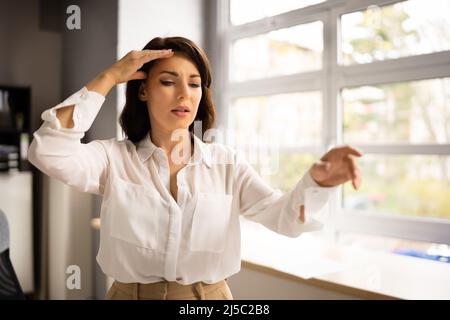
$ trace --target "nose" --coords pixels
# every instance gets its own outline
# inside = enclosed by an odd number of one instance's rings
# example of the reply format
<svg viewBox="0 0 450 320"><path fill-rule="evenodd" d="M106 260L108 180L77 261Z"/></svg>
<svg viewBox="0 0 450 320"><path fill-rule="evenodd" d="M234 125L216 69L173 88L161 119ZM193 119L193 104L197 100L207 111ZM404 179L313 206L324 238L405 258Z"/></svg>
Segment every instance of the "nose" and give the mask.
<svg viewBox="0 0 450 320"><path fill-rule="evenodd" d="M191 94L190 88L188 83L181 83L179 87L178 94L178 99L183 99L183 98L187 99L190 98Z"/></svg>

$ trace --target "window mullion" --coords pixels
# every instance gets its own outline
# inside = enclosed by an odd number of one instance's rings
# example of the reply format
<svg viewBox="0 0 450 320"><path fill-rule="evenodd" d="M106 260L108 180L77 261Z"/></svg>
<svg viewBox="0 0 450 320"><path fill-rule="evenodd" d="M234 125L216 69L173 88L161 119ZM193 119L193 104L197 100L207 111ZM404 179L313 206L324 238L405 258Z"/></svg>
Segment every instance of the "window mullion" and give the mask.
<svg viewBox="0 0 450 320"><path fill-rule="evenodd" d="M250 96L269 95L296 92L300 92L320 90L322 87L321 80L324 76L322 71L315 72L312 72L299 74L254 80L248 80L250 81L229 83L230 93L230 98Z"/></svg>

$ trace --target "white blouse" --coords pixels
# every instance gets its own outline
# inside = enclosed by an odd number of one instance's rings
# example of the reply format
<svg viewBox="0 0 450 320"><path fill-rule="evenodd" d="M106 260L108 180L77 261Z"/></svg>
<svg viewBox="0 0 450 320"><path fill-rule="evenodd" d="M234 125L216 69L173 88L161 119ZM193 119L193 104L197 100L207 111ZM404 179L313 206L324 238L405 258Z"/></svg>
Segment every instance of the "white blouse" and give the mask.
<svg viewBox="0 0 450 320"><path fill-rule="evenodd" d="M95 140L84 145L80 140L91 126L105 99L103 96L84 87L60 104L42 113L43 124L35 133L28 152L29 161L46 174L82 191L103 196L101 215L100 246L97 261L105 274L121 282L149 283L164 280L188 284L200 281L214 283L231 276L241 269L240 214L276 232L291 237L297 237L303 232L321 229L321 224L306 213L306 222L302 223L299 218L299 207L305 203L307 193L312 207L319 208L326 204L334 188L320 188L307 172L292 191L285 194L269 186L240 154L228 146L216 143L204 143L194 135L194 152L188 164L177 173L177 201L171 196L168 160L164 151L153 144L148 135L136 145L128 140L119 141L115 139ZM56 114L56 109L69 105L75 105L73 116L74 128L62 128Z"/></svg>

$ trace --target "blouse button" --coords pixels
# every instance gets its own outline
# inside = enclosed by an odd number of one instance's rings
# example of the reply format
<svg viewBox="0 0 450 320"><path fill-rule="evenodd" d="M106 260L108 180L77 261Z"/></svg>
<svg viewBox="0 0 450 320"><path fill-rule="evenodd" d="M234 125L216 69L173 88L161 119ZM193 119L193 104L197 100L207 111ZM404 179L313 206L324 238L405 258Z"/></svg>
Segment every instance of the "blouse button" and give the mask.
<svg viewBox="0 0 450 320"><path fill-rule="evenodd" d="M86 93L82 93L80 97L81 99L86 100L87 96L87 94Z"/></svg>

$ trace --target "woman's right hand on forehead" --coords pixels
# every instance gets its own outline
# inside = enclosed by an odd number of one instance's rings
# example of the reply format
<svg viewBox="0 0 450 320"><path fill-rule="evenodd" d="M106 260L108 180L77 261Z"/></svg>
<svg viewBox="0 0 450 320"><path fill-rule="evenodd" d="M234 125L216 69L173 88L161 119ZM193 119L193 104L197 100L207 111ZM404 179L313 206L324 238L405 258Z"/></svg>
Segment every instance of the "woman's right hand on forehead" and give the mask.
<svg viewBox="0 0 450 320"><path fill-rule="evenodd" d="M167 58L173 56L173 51L170 49L166 50L140 50L142 51L134 50L129 52L122 58L115 63L109 68L105 72L111 77L115 84L126 82L130 80L137 80L146 78L146 73L142 71L137 71L146 63L156 59L163 58Z"/></svg>
<svg viewBox="0 0 450 320"><path fill-rule="evenodd" d="M111 89L113 87L118 84L132 80L146 79L146 73L138 70L146 63L153 60L161 58L167 58L173 56L173 52L170 48L169 50L153 50L131 51L122 58L100 74L86 85L86 88L90 91L94 91L103 95L106 96Z"/></svg>

